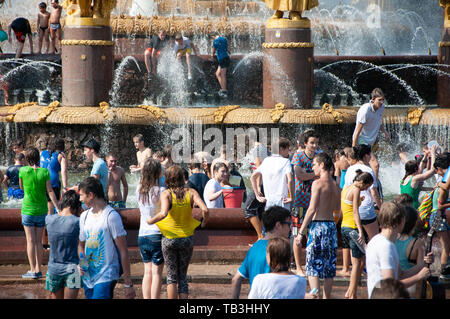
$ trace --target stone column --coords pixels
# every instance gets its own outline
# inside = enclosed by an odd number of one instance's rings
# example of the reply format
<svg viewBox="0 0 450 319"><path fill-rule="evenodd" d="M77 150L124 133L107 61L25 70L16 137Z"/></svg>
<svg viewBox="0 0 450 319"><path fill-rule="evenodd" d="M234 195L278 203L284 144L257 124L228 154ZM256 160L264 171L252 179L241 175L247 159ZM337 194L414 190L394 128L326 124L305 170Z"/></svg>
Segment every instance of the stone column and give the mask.
<svg viewBox="0 0 450 319"><path fill-rule="evenodd" d="M309 19L303 18L299 20L277 19L272 18L268 22L265 31L265 43L263 43L263 104L264 108L274 108L276 104L282 103L288 108L311 108L313 101L314 73L313 69L314 59L314 45L311 41L311 31Z"/></svg>
<svg viewBox="0 0 450 319"><path fill-rule="evenodd" d="M112 85L114 70L114 43L112 40L112 33L108 18L78 17L67 16L66 23L64 30L64 39L62 43L62 104L65 106L98 106L101 101L109 101L109 92Z"/></svg>
<svg viewBox="0 0 450 319"><path fill-rule="evenodd" d="M438 63L445 65L440 67L439 69L444 72L448 74L450 73L450 0L440 0L440 4L444 7L444 13L445 17L443 30L442 35L442 40L439 44L439 48ZM437 82L437 102L438 106L443 107L450 108L450 77L445 75L438 75Z"/></svg>

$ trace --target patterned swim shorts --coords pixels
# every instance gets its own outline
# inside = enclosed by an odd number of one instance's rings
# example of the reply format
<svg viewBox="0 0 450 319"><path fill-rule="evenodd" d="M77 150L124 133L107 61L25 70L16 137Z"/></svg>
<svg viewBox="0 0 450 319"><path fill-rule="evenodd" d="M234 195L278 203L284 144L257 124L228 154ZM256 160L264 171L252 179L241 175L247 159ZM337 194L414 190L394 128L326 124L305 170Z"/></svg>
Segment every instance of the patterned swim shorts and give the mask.
<svg viewBox="0 0 450 319"><path fill-rule="evenodd" d="M46 278L45 289L53 293L65 287L72 289L79 289L82 287L81 282L81 277L76 264L72 265L72 272L68 274L62 276L54 275L50 275L47 271Z"/></svg>
<svg viewBox="0 0 450 319"><path fill-rule="evenodd" d="M111 201L110 203L109 201L109 205L113 208L117 209L118 208L126 208L126 203L123 201Z"/></svg>
<svg viewBox="0 0 450 319"><path fill-rule="evenodd" d="M309 233L306 251L306 275L322 278L332 278L336 276L336 271L337 249L338 245L336 225L334 221L315 221L313 220L309 227Z"/></svg>

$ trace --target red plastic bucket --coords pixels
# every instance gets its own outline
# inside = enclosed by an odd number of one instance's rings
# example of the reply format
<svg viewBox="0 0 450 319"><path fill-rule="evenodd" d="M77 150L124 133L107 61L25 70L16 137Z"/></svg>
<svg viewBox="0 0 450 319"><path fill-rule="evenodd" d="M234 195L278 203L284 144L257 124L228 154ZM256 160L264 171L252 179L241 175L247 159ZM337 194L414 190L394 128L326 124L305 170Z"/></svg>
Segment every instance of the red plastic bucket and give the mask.
<svg viewBox="0 0 450 319"><path fill-rule="evenodd" d="M245 189L239 188L222 188L225 208L241 208L244 193Z"/></svg>

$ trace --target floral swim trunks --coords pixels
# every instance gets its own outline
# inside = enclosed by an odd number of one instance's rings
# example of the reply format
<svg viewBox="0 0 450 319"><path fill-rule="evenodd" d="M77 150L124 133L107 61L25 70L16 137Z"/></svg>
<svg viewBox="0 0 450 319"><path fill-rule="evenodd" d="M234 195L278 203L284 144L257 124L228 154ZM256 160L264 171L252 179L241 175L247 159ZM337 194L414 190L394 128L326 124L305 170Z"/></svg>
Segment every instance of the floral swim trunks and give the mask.
<svg viewBox="0 0 450 319"><path fill-rule="evenodd" d="M307 276L311 276L318 277L322 279L327 278L332 278L336 276L336 271L337 249L338 245L336 225L334 221L315 221L313 220L309 227L309 233L306 251L306 264L305 268Z"/></svg>
<svg viewBox="0 0 450 319"><path fill-rule="evenodd" d="M81 282L81 277L77 267L74 263L71 267L71 273L62 276L56 275L51 275L47 272L46 276L45 289L53 293L61 289L66 287L70 289L79 289L82 287Z"/></svg>
<svg viewBox="0 0 450 319"><path fill-rule="evenodd" d="M126 208L126 203L123 201L112 201L110 202L109 203L109 204L111 207L116 209L121 208Z"/></svg>

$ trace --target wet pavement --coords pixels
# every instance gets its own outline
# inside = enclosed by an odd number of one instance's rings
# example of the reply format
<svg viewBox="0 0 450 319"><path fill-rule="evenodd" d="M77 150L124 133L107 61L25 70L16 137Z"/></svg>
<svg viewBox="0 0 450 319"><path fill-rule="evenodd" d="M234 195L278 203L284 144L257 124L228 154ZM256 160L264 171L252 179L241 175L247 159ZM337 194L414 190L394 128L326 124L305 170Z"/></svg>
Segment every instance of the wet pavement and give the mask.
<svg viewBox="0 0 450 319"><path fill-rule="evenodd" d="M241 264L193 263L189 266L188 273L188 277L190 293L188 298L195 299L229 299L232 293L231 286L231 280ZM21 264L19 265L0 265L0 299L45 299L49 298L49 293L44 289L45 283L45 278L37 279L22 279L21 275L25 273L28 269L28 265ZM144 267L143 263L133 263L131 266L132 279L135 287L136 294L136 298L141 299L142 295L141 284ZM336 276L332 294L332 299L343 299L348 286L348 278L340 277ZM248 281L244 279L241 289L240 299L246 299L250 289ZM358 287L358 298L367 298L367 294L364 277L361 283L363 286ZM120 281L115 290L114 298L120 299L124 298L122 285ZM165 283L165 269L163 272L163 284L161 292L161 298L167 299L167 291ZM78 299L84 299L83 289L80 289ZM41 270L45 275L46 266L44 265Z"/></svg>

